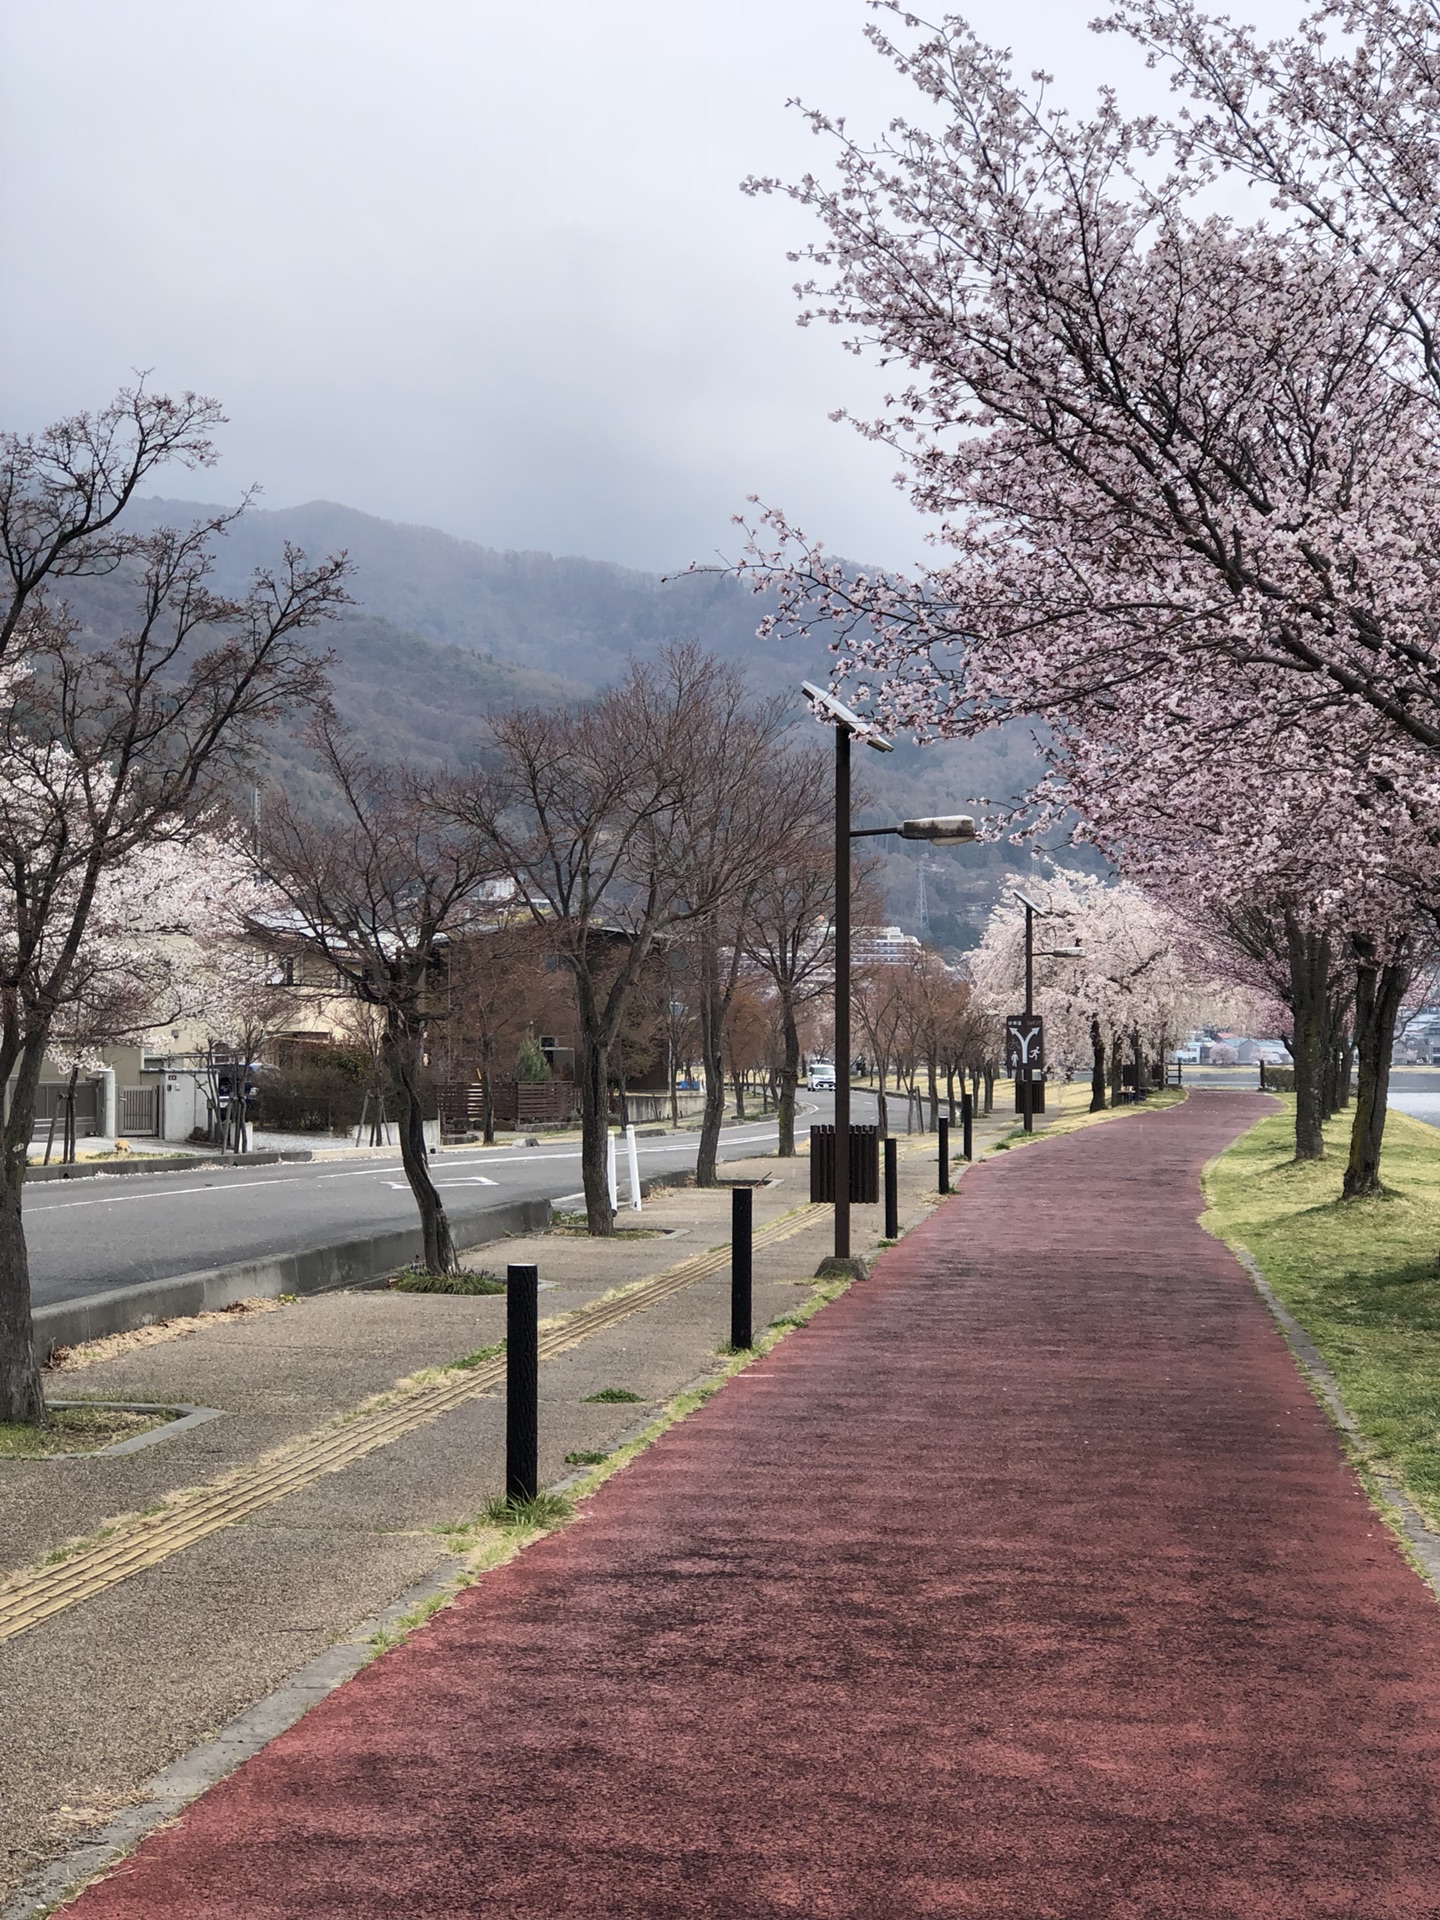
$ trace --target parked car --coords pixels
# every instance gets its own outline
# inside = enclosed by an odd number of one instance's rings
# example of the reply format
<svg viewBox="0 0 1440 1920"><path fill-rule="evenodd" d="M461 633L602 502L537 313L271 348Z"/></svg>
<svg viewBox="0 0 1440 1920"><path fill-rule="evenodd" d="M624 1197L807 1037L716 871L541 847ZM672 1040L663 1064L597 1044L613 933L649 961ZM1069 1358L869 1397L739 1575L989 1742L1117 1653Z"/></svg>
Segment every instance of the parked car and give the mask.
<svg viewBox="0 0 1440 1920"><path fill-rule="evenodd" d="M836 1087L836 1070L833 1062L815 1061L811 1063L807 1084L811 1091L833 1091Z"/></svg>

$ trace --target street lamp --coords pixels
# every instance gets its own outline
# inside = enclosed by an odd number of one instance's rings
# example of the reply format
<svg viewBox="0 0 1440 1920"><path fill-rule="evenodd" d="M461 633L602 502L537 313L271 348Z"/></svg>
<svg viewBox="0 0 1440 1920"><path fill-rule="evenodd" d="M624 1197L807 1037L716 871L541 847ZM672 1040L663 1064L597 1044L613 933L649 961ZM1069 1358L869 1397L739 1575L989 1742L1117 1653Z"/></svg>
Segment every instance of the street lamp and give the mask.
<svg viewBox="0 0 1440 1920"><path fill-rule="evenodd" d="M1020 889L1016 888L1011 891L1025 910L1025 1016L1027 1031L1033 1018L1033 961L1035 956L1033 925L1035 916L1047 917L1051 910L1034 901ZM1033 1133L1033 1085L1028 1057L1020 1064L1024 1067L1023 1128L1028 1133ZM1068 948L1041 950L1040 957L1078 957L1083 950L1077 943Z"/></svg>
<svg viewBox="0 0 1440 1920"><path fill-rule="evenodd" d="M851 838L891 835L936 845L957 845L977 840L975 822L968 816L949 816L903 821L899 826L858 830L851 828L850 745L853 736L880 753L893 751L893 745L874 726L819 686L805 681L801 689L835 730L835 1136L834 1259L852 1273L850 1220L851 934Z"/></svg>

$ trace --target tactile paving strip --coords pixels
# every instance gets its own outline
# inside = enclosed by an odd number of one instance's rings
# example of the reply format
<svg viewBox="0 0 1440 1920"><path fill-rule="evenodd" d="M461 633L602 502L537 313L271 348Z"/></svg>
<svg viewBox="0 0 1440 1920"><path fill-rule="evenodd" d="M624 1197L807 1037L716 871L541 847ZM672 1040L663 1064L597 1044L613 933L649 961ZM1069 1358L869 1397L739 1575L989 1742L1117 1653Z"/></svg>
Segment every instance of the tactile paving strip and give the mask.
<svg viewBox="0 0 1440 1920"><path fill-rule="evenodd" d="M263 1462L218 1486L201 1488L172 1502L162 1512L139 1519L114 1536L57 1564L36 1569L0 1591L0 1644L8 1640L331 1473L346 1466L472 1398L504 1385L504 1356L417 1389L398 1402L363 1413L297 1442L278 1458ZM621 1296L577 1310L540 1334L540 1360L558 1355L629 1316L652 1308L695 1282L726 1269L730 1256L728 1244L678 1264ZM812 1203L756 1231L754 1246L774 1245L809 1226L829 1208Z"/></svg>

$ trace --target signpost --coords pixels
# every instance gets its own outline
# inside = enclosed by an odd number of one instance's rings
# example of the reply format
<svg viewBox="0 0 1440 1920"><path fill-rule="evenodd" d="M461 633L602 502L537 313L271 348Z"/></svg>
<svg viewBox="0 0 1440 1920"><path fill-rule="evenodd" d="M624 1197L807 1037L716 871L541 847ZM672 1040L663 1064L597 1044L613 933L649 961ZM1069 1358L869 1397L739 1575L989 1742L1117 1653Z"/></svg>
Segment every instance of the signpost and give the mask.
<svg viewBox="0 0 1440 1920"><path fill-rule="evenodd" d="M1006 1066L1015 1076L1016 1112L1023 1115L1026 1131L1032 1131L1034 1113L1045 1112L1043 1017L1032 1012L1006 1016Z"/></svg>

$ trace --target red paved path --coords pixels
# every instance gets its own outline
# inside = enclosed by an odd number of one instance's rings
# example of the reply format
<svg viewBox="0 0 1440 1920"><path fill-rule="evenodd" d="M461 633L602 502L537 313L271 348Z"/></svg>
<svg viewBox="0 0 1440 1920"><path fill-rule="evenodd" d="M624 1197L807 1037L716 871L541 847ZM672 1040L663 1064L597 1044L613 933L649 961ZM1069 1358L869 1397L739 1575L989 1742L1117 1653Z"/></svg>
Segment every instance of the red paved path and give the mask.
<svg viewBox="0 0 1440 1920"><path fill-rule="evenodd" d="M1203 1093L1178 1110L1119 1121L989 1163L856 1289L610 1483L577 1525L530 1550L309 1715L72 1909L82 1920L404 1920L828 1916L1225 1920L1417 1920L1440 1912L1440 1611L1378 1526L1241 1270L1196 1225L1198 1168L1257 1114L1253 1098Z"/></svg>

